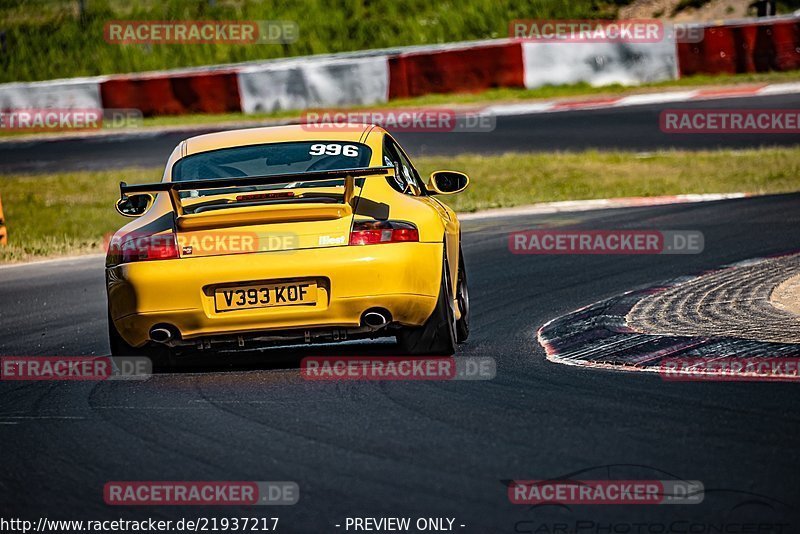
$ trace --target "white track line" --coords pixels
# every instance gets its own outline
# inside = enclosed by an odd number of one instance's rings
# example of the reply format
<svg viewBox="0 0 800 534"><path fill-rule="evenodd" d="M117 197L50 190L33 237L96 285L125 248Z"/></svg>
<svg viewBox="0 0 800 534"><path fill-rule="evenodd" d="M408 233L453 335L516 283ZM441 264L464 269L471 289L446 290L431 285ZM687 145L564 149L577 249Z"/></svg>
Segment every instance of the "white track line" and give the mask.
<svg viewBox="0 0 800 534"><path fill-rule="evenodd" d="M764 86L742 87L737 86L723 87L699 87L695 89L654 93L647 93L622 96L616 99L612 97L606 100L600 97L593 99L587 96L586 100L574 100L564 99L532 103L502 104L492 105L482 108L483 112L493 114L497 116L510 116L583 110L593 110L675 102L686 102L738 98L753 98L761 96L793 94L800 94L800 82L790 82Z"/></svg>
<svg viewBox="0 0 800 534"><path fill-rule="evenodd" d="M479 220L493 218L565 212L577 212L593 210L654 206L674 204L716 201L749 197L747 193L739 193L715 194L694 194L654 197L641 197L550 202L510 208L504 208L488 210L472 213L458 214L459 220Z"/></svg>

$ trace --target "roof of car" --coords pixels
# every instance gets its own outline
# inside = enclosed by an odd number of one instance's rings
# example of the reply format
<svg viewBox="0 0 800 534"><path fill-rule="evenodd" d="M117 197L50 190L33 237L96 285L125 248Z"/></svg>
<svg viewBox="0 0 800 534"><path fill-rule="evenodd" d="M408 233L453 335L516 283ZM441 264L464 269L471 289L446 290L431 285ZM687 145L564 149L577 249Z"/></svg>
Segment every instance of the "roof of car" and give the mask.
<svg viewBox="0 0 800 534"><path fill-rule="evenodd" d="M186 155L218 149L259 144L298 141L341 141L358 142L363 140L367 133L371 130L383 131L382 129L370 124L335 124L331 125L317 124L301 124L295 125L253 128L230 130L196 136L186 140Z"/></svg>

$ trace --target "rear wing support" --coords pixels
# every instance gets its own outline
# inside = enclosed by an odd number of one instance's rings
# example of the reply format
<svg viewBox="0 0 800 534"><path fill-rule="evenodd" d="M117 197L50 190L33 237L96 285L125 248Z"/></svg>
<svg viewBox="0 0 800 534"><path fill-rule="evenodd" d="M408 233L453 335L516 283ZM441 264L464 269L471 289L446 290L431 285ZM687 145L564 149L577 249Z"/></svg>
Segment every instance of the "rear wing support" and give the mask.
<svg viewBox="0 0 800 534"><path fill-rule="evenodd" d="M185 191L237 187L283 184L287 184L298 181L330 181L345 180L345 188L343 196L343 203L348 204L352 201L355 190L355 178L386 175L395 168L391 166L376 166L376 167L280 174L273 175L206 179L175 182L171 181L145 184L128 184L120 181L120 195L123 200L130 194L141 193L168 193L173 209L178 216L183 215L183 207L180 201L180 192Z"/></svg>

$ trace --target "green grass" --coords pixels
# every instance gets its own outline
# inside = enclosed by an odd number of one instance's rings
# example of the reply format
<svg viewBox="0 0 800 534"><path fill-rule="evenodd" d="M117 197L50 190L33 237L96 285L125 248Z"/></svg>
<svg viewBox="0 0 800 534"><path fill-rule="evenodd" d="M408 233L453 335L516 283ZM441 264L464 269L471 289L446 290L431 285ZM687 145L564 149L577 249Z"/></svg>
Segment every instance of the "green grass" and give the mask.
<svg viewBox="0 0 800 534"><path fill-rule="evenodd" d="M0 191L10 243L5 247L0 246L0 262L18 261L36 258L73 254L103 252L103 236L122 226L128 220L115 212L114 203L119 196L119 181L123 179L132 183L161 180L161 169L142 170L138 169L118 172L93 172L63 173L48 175L13 175L0 178Z"/></svg>
<svg viewBox="0 0 800 534"><path fill-rule="evenodd" d="M669 151L640 154L625 152L609 152L510 154L491 157L480 155L420 158L416 163L425 177L434 169L445 168L466 171L472 179L471 186L463 193L446 199L459 213L551 201L638 196L651 196L695 193L748 192L760 194L800 190L800 148L777 148L772 149L733 151Z"/></svg>
<svg viewBox="0 0 800 534"><path fill-rule="evenodd" d="M759 150L696 152L671 151L646 154L611 152L508 154L497 156L470 155L417 158L415 162L423 176L442 168L463 170L472 176L472 184L466 192L444 199L460 212L464 212L550 201L615 197L747 191L754 193L774 193L800 190L800 149L777 148ZM0 187L9 233L9 245L0 249L0 263L69 254L102 252L103 236L123 225L127 220L116 214L113 204L118 196L118 182L122 179L131 183L160 180L161 169L128 169L117 171L66 173L39 176L17 175L0 178Z"/></svg>
<svg viewBox="0 0 800 534"><path fill-rule="evenodd" d="M514 19L583 18L613 18L619 6L631 0L447 0L432 2L428 0L274 0L270 2L251 0L140 0L133 2L118 0L85 0L86 10L81 14L78 0L0 0L0 29L6 32L6 51L0 55L0 82L37 80L77 76L144 71L367 49L503 37L507 37L509 22ZM292 44L252 45L199 44L191 45L111 45L103 39L103 29L106 22L115 20L245 20L250 21L285 20L299 24L299 39Z"/></svg>

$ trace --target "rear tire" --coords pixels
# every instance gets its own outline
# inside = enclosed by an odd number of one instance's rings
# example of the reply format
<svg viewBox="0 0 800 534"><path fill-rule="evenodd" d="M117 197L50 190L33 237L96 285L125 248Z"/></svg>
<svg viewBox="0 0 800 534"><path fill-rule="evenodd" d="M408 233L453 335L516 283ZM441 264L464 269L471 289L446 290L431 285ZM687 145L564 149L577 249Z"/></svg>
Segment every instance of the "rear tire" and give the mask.
<svg viewBox="0 0 800 534"><path fill-rule="evenodd" d="M470 330L469 331L470 308L467 275L465 265L463 258L463 253L459 249L459 258L458 281L456 299L461 313L461 317L456 324L456 337L457 343L464 343L468 338Z"/></svg>
<svg viewBox="0 0 800 534"><path fill-rule="evenodd" d="M444 355L449 356L454 354L456 350L456 324L449 281L447 265L443 262L443 267L439 294L435 308L432 314L422 326L406 328L397 333L397 341L402 352L411 355Z"/></svg>
<svg viewBox="0 0 800 534"><path fill-rule="evenodd" d="M141 347L133 347L126 342L119 333L114 324L109 313L108 320L108 333L111 356L121 356L146 357L151 359L154 369L159 368L168 368L172 366L174 362L174 357L168 347L151 342L147 343Z"/></svg>

